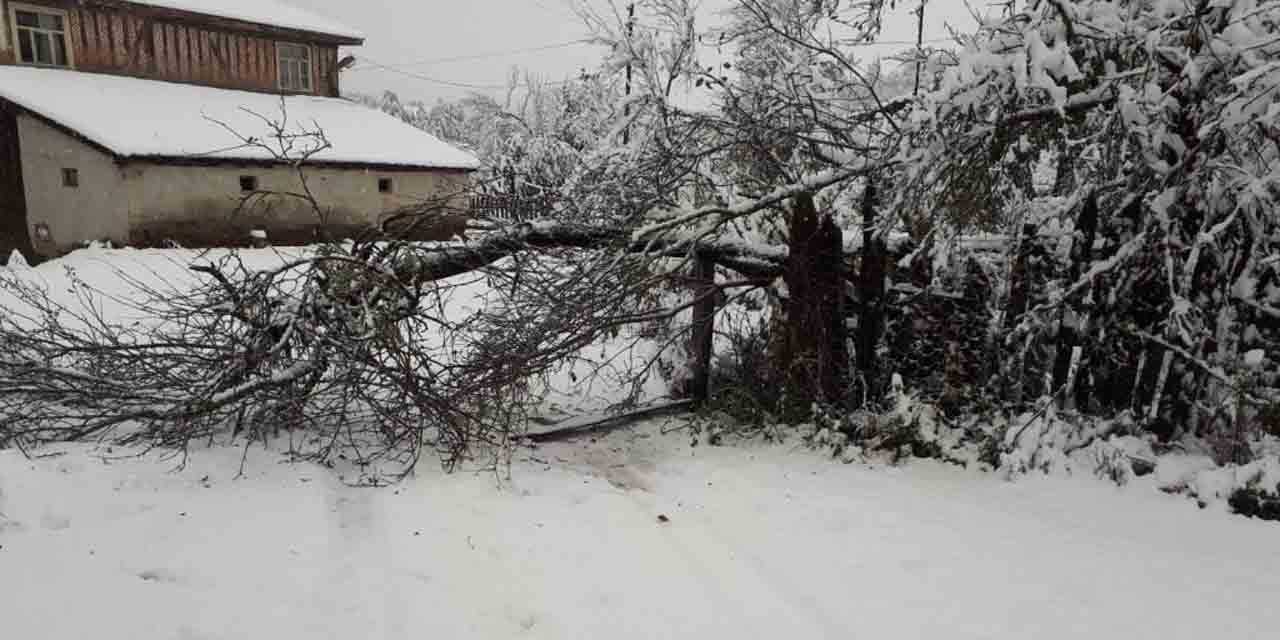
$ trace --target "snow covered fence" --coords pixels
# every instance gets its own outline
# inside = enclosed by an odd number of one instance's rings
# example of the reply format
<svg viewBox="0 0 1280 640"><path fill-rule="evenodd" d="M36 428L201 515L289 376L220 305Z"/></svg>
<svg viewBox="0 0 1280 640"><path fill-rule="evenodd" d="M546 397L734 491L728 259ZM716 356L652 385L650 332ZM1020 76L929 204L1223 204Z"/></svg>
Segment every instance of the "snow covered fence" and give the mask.
<svg viewBox="0 0 1280 640"><path fill-rule="evenodd" d="M551 212L554 205L554 199L548 195L538 196L521 196L502 194L476 194L471 197L471 215L484 219L493 219L511 222L521 222L545 217Z"/></svg>

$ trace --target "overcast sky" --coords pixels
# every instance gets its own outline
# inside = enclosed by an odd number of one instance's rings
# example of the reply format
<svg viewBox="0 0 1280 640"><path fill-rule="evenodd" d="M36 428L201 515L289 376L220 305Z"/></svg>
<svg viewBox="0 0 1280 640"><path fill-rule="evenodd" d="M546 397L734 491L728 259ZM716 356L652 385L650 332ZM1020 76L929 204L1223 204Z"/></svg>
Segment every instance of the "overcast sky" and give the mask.
<svg viewBox="0 0 1280 640"><path fill-rule="evenodd" d="M498 95L513 65L525 68L551 81L573 76L581 69L594 67L605 53L600 47L588 44L567 44L591 35L569 6L570 0L285 0L290 3L336 19L367 34L366 44L349 51L366 62L343 73L343 90L377 94L389 88L406 100L434 101L462 96L474 89ZM962 0L928 0L925 38L945 38L947 22L969 31L974 24ZM899 7L888 20L882 40L914 41L916 27L913 13L920 0L899 0ZM703 0L702 5L708 20L714 20L715 11L729 5L733 0ZM902 49L898 44L867 50L867 55L887 55ZM609 0L593 0L602 10L609 11ZM372 64L394 67L396 71L381 70ZM974 0L974 6L981 6L984 0ZM704 30L710 22L698 25ZM626 0L615 0L624 7Z"/></svg>

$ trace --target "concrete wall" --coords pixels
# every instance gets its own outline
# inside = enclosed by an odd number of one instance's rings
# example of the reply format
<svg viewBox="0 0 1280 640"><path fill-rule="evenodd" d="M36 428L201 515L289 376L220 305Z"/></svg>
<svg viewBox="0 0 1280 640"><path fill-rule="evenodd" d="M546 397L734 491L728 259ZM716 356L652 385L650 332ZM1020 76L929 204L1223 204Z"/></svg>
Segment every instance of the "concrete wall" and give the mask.
<svg viewBox="0 0 1280 640"><path fill-rule="evenodd" d="M304 192L298 172L286 167L217 165L213 166L186 166L139 163L118 164L112 157L24 113L18 119L29 227L36 252L48 256L63 254L89 241L108 240L118 245L155 246L171 240L190 247L245 245L251 229L264 229L274 244L303 244L327 237L352 237L378 224L386 212L427 201L451 199L450 206L460 211L467 203L459 195L468 182L467 174L455 171L405 170L382 171L353 168L306 167L307 186L322 208L319 215L308 201L278 194ZM422 238L445 239L462 229L462 219L456 218L423 230ZM80 186L71 188L63 185L63 168L77 169ZM241 177L256 177L259 194L251 196L241 190ZM379 179L391 179L392 192L379 192ZM41 237L39 230L47 230L48 238Z"/></svg>
<svg viewBox="0 0 1280 640"><path fill-rule="evenodd" d="M212 167L136 164L137 176L131 176L133 202L129 218L130 244L144 246L170 238L188 246L243 245L251 229L265 229L274 244L300 244L319 239L325 232L332 236L352 236L377 225L385 212L428 201L453 198L450 206L459 207L465 204L458 196L467 183L466 174L455 172L413 171L380 171L363 169L311 167L304 170L306 184L321 209L318 213L309 201L281 194L305 192L297 171L284 167L237 166L217 165ZM241 177L256 177L259 194L253 196L241 190ZM392 180L392 193L379 193L379 180L385 178Z"/></svg>
<svg viewBox="0 0 1280 640"><path fill-rule="evenodd" d="M127 172L115 163L112 157L26 114L19 114L18 125L29 229L35 250L42 255L55 255L75 248L88 240L109 240L122 245L129 239L129 209L130 197ZM68 187L63 184L63 168L77 169L79 180L79 187ZM37 231L43 225L50 237L41 237Z"/></svg>

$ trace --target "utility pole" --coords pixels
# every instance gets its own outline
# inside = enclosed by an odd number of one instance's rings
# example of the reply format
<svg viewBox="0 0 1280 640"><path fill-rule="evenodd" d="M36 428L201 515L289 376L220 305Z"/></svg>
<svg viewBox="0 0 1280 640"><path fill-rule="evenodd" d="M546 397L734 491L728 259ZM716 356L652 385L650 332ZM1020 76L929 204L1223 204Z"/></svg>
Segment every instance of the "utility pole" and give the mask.
<svg viewBox="0 0 1280 640"><path fill-rule="evenodd" d="M632 49L631 42L634 30L635 12L635 3L631 2L628 8L628 19L626 31L627 43L627 56L625 94L624 116L628 121L624 129L623 136L623 145L629 145L630 139L630 106L629 101L632 91L632 76L633 72L632 59Z"/></svg>
<svg viewBox="0 0 1280 640"><path fill-rule="evenodd" d="M916 62L913 97L918 97L920 86L920 80L924 56L923 47L925 5L927 4L927 0L921 0L919 8L917 9L918 23L917 41Z"/></svg>

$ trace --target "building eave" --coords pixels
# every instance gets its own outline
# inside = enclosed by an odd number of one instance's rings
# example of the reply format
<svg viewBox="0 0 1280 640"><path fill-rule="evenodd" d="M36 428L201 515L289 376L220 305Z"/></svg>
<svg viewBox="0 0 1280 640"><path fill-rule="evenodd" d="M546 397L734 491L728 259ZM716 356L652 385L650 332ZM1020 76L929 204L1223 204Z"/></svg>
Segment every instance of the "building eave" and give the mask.
<svg viewBox="0 0 1280 640"><path fill-rule="evenodd" d="M118 164L145 164L171 166L212 167L278 168L295 166L293 162L262 159L223 158L214 156L180 156L150 155L120 156L112 154ZM417 173L426 172L468 174L475 172L477 168L439 166L426 164L422 165L345 161L314 160L304 162L301 166L304 171L309 167L316 168L381 172L392 173Z"/></svg>
<svg viewBox="0 0 1280 640"><path fill-rule="evenodd" d="M184 9L161 7L124 0L87 0L84 4L121 9L126 9L131 12L179 21L208 25L227 31L246 33L267 33L289 40L319 44L346 46L361 46L365 41L365 37L346 34L324 32L210 14Z"/></svg>

